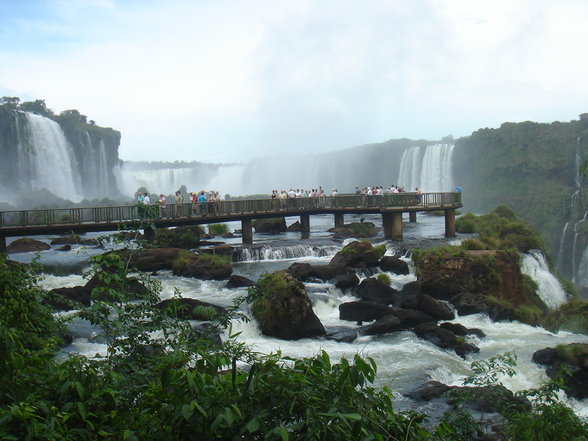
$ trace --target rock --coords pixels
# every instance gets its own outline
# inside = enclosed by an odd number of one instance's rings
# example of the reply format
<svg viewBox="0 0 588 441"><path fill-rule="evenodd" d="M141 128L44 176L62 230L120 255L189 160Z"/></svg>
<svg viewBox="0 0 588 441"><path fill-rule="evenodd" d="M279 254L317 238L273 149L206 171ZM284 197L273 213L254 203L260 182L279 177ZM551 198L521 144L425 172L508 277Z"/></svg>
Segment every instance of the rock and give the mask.
<svg viewBox="0 0 588 441"><path fill-rule="evenodd" d="M303 284L285 271L277 271L261 279L256 285L262 294L253 303L251 307L253 314L260 326L263 334L287 340L295 340L308 337L321 336L325 334L325 329L313 310L311 302Z"/></svg>
<svg viewBox="0 0 588 441"><path fill-rule="evenodd" d="M80 241L80 236L73 234L65 236L61 236L51 240L50 244L53 245L62 245L67 244L69 245L74 244L78 244Z"/></svg>
<svg viewBox="0 0 588 441"><path fill-rule="evenodd" d="M298 280L302 281L306 281L310 277L313 275L313 268L311 264L308 263L294 262L286 271Z"/></svg>
<svg viewBox="0 0 588 441"><path fill-rule="evenodd" d="M487 335L483 331L477 328L467 328L461 324L444 322L438 325L441 327L447 329L454 333L457 336L475 335L480 338L483 338Z"/></svg>
<svg viewBox="0 0 588 441"><path fill-rule="evenodd" d="M460 315L468 315L478 313L486 313L493 321L508 320L512 320L517 319L513 310L499 304L487 301L487 295L481 294L474 294L465 292L452 297L449 301L453 304Z"/></svg>
<svg viewBox="0 0 588 441"><path fill-rule="evenodd" d="M174 262L172 268L174 275L178 275L186 277L192 277L204 280L220 280L227 279L232 273L232 267L227 259L218 256L206 255L207 254L199 255L184 251Z"/></svg>
<svg viewBox="0 0 588 441"><path fill-rule="evenodd" d="M410 272L408 264L404 261L395 256L383 256L380 260L379 264L380 268L384 271L392 272L396 274L406 275Z"/></svg>
<svg viewBox="0 0 588 441"><path fill-rule="evenodd" d="M302 229L300 221L295 221L295 222L287 227L287 231L292 232L300 232Z"/></svg>
<svg viewBox="0 0 588 441"><path fill-rule="evenodd" d="M385 252L385 248L379 247L373 247L371 243L367 241L355 241L348 244L333 257L330 262L331 265L340 265L346 267L361 268L365 268L377 266L380 259Z"/></svg>
<svg viewBox="0 0 588 441"><path fill-rule="evenodd" d="M415 282L410 282L404 285L403 288L394 295L392 304L396 307L401 308L418 309L421 299L422 295L420 283L417 281L413 281Z"/></svg>
<svg viewBox="0 0 588 441"><path fill-rule="evenodd" d="M170 229L164 229L160 228L156 230L156 242L159 248L170 248L193 249L199 246L201 237L204 235L204 230L198 225L192 225L188 226L182 226Z"/></svg>
<svg viewBox="0 0 588 441"><path fill-rule="evenodd" d="M232 274L229 278L229 279L226 285L227 288L234 288L245 287L254 286L255 282L243 276Z"/></svg>
<svg viewBox="0 0 588 441"><path fill-rule="evenodd" d="M415 389L405 394L408 397L414 400L419 401L429 401L433 399L443 397L446 392L453 388L437 381L428 381Z"/></svg>
<svg viewBox="0 0 588 441"><path fill-rule="evenodd" d="M85 306L90 306L91 304L90 290L84 286L77 286L71 287L56 288L49 291L49 295L45 301L45 303L50 305L53 308L57 310L70 310L79 309L80 305Z"/></svg>
<svg viewBox="0 0 588 441"><path fill-rule="evenodd" d="M331 228L327 231L334 233L334 238L349 238L353 237L358 238L372 237L377 235L377 234L380 229L371 222L352 222L354 223L347 224L341 227L337 227Z"/></svg>
<svg viewBox="0 0 588 441"><path fill-rule="evenodd" d="M211 248L211 254L216 255L226 256L230 258L231 258L234 252L235 248L235 247L226 244L222 244L220 245L216 245Z"/></svg>
<svg viewBox="0 0 588 441"><path fill-rule="evenodd" d="M455 315L449 306L445 303L441 301L437 300L426 294L423 294L420 299L418 310L419 310L429 315L438 320L453 320L455 317Z"/></svg>
<svg viewBox="0 0 588 441"><path fill-rule="evenodd" d="M388 314L392 313L392 308L383 304L369 301L360 301L350 302L339 304L339 318L342 320L346 320L360 322L376 320Z"/></svg>
<svg viewBox="0 0 588 441"><path fill-rule="evenodd" d="M414 329L415 334L419 337L427 340L439 347L445 349L452 349L461 357L465 359L465 357L468 353L475 352L479 352L479 348L472 344L457 338L455 334L448 330L440 327L433 323L425 323L417 326Z"/></svg>
<svg viewBox="0 0 588 441"><path fill-rule="evenodd" d="M406 329L402 324L401 320L396 316L392 314L387 314L378 319L372 324L365 326L360 329L360 333L364 335L377 335L381 334L394 332Z"/></svg>
<svg viewBox="0 0 588 441"><path fill-rule="evenodd" d="M108 285L104 282L103 278L100 273L96 273L90 279L83 288L87 291L89 296L93 299L108 301L119 300L108 297L108 290L113 290L124 294L124 298L127 300L133 300L141 298L147 293L147 289L136 277L127 277L124 284L124 287L115 281L110 282ZM105 288L103 290L99 288Z"/></svg>
<svg viewBox="0 0 588 441"><path fill-rule="evenodd" d="M220 306L190 298L174 298L164 300L157 304L156 307L165 312L169 317L176 318L183 320L201 320L208 321L215 317L216 315L225 313L226 309Z"/></svg>
<svg viewBox="0 0 588 441"><path fill-rule="evenodd" d="M27 252L42 251L51 249L51 246L45 242L29 238L20 238L10 243L7 247L7 253L22 253Z"/></svg>
<svg viewBox="0 0 588 441"><path fill-rule="evenodd" d="M400 309L395 311L394 309L393 314L398 317L401 321L403 328L406 329L412 328L418 325L428 323L435 322L434 318L423 312L417 310L405 309Z"/></svg>
<svg viewBox="0 0 588 441"><path fill-rule="evenodd" d="M358 276L354 273L351 272L349 273L339 275L334 278L335 286L339 289L344 290L356 287L360 283Z"/></svg>
<svg viewBox="0 0 588 441"><path fill-rule="evenodd" d="M314 278L324 282L332 280L340 276L346 276L353 273L351 271L340 265L333 265L329 264L325 265L311 265L307 263L302 263L296 262L289 267L286 271L300 281L309 281Z"/></svg>
<svg viewBox="0 0 588 441"><path fill-rule="evenodd" d="M278 218L257 219L253 220L252 225L257 233L277 234L279 233L286 232L287 230L286 222L284 217Z"/></svg>
<svg viewBox="0 0 588 441"><path fill-rule="evenodd" d="M57 251L71 251L72 247L71 245L64 245L58 248L57 247Z"/></svg>
<svg viewBox="0 0 588 441"><path fill-rule="evenodd" d="M137 268L137 270L145 272L153 272L168 269L172 269L175 260L179 257L181 252L187 252L180 248L153 248L151 249L144 249L132 253L128 251L121 253L125 257L130 255L131 260L130 262L131 266Z"/></svg>
<svg viewBox="0 0 588 441"><path fill-rule="evenodd" d="M376 278L371 277L363 280L354 290L354 295L362 299L379 303L386 305L392 304L397 290Z"/></svg>
<svg viewBox="0 0 588 441"><path fill-rule="evenodd" d="M568 372L562 375L565 388L564 391L570 397L580 400L588 398L588 343L573 343L553 348L547 348L534 352L532 359L535 363L547 366L546 373L551 379L557 378L560 374L562 367L567 366Z"/></svg>
<svg viewBox="0 0 588 441"><path fill-rule="evenodd" d="M325 334L326 339L335 341L340 342L348 343L352 342L357 338L358 334L358 330L354 328L350 328L341 326L334 327L329 327L325 328L326 336Z"/></svg>

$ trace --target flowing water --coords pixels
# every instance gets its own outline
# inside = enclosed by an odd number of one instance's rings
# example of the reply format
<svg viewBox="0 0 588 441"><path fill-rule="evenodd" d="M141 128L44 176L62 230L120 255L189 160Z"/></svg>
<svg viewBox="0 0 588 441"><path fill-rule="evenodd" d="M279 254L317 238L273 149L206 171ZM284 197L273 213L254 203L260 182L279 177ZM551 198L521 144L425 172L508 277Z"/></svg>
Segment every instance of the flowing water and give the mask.
<svg viewBox="0 0 588 441"><path fill-rule="evenodd" d="M565 332L553 333L539 327L534 327L517 322L494 323L483 314L458 317L454 321L470 328L480 328L487 336L483 338L473 337L467 339L480 348L480 352L469 356L465 362L452 351L443 350L407 331L377 336L361 336L352 343L341 343L324 339L304 339L296 341L286 341L262 335L255 321L233 323L233 332L240 332L238 339L248 344L252 349L264 353L279 351L284 355L295 357L312 356L325 349L334 361L344 357L351 358L356 354L372 357L378 365L377 386L390 386L395 395L397 409L407 408L414 404L403 395L425 381L436 380L451 385L460 385L462 379L470 373L470 363L514 350L518 357L518 374L511 378L502 378L504 385L514 391L536 387L547 378L544 369L531 361L532 354L539 349L574 342L588 342L588 336ZM292 263L301 261L313 264L327 264L334 254L348 241L335 240L326 230L334 224L332 216L311 216L311 231L307 238L301 238L301 233L290 232L279 235L263 235L254 233L254 245L243 250L234 264L234 273L256 280L261 274L289 267ZM246 288L226 289L226 281L207 281L175 276L169 271L162 271L156 277L162 284L161 298L173 297L175 287L185 296L224 306L231 305L235 299L246 294ZM40 254L41 263L50 265L43 284L47 288L85 284L81 269L87 266L88 254L97 254L98 250L78 248L69 252L47 251ZM315 312L326 327L337 326L356 328L355 323L339 320L338 305L357 299L329 284L307 282L306 287ZM443 238L444 218L420 214L417 223L405 223L404 239L403 243L387 242L388 254L400 252L406 248L446 244L447 240ZM105 347L95 329L82 322L77 322L73 330L76 336L74 343L65 350L92 356L97 353L105 354ZM527 273L543 287L542 279L548 279L542 258L532 254L524 259ZM410 274L401 276L389 273L395 288L399 289L405 284L416 279L412 269ZM550 284L541 295L557 304L561 299L561 294ZM588 400L571 402L579 414L588 416ZM30 260L33 254L16 254L9 257L23 261ZM230 232L240 227L240 223L229 223ZM365 216L379 226L378 216ZM240 238L226 240L236 246L240 244ZM65 265L71 273L54 270ZM374 242L384 242L383 237L377 237ZM425 412L434 413L435 409L424 408ZM412 268L412 264L409 257L404 257ZM346 222L354 220L350 215ZM248 314L248 307L242 309Z"/></svg>

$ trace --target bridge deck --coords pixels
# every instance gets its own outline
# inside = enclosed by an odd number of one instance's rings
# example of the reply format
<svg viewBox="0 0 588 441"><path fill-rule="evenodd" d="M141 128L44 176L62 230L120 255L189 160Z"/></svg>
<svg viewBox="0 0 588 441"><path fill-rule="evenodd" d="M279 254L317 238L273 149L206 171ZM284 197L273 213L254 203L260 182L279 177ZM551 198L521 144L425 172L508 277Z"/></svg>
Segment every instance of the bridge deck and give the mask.
<svg viewBox="0 0 588 441"><path fill-rule="evenodd" d="M0 237L90 232L95 231L110 231L135 228L143 226L148 222L158 227L170 227L188 225L217 223L262 218L325 214L377 214L445 210L453 210L462 206L460 193L400 193L387 195L369 196L343 195L334 197L314 198L236 200L213 202L202 204L167 204L165 211L157 205L145 206L136 205L126 206L6 211L0 212Z"/></svg>

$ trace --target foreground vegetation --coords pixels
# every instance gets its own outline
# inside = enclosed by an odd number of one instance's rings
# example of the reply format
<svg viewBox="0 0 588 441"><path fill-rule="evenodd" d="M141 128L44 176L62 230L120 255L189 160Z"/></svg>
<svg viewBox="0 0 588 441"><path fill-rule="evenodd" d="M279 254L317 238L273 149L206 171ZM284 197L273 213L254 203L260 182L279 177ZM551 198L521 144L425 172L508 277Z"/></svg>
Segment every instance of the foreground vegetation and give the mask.
<svg viewBox="0 0 588 441"><path fill-rule="evenodd" d="M65 326L43 303L48 294L40 288L33 268L9 262L5 255L0 255L0 356L0 440L199 440L203 439L300 440L461 440L481 439L480 421L447 415L443 421L428 424L426 416L416 412L397 413L393 410L391 390L372 387L378 369L373 360L355 355L352 360L331 361L327 352L322 352L313 357L294 360L280 355L255 353L230 332L231 320L248 320L240 312L237 304L225 314L217 314L206 329L195 329L188 323L156 307L161 287L152 279L143 277L142 282L147 288L139 300L127 291L127 262L118 254L113 253L93 258L95 274L100 274L103 284L92 292L92 306L80 309L79 315L100 328L108 349L107 354L90 359L77 355L56 357ZM554 382L539 391L530 391L523 395L543 394L533 404L525 407L507 406L499 393L495 404L505 418L504 439L521 440L585 440L587 425L570 409L556 399ZM474 374L468 381L477 386L496 385L501 366L495 359L492 363L474 365ZM229 337L219 344L215 335L227 328ZM462 396L459 400L465 405L471 398Z"/></svg>

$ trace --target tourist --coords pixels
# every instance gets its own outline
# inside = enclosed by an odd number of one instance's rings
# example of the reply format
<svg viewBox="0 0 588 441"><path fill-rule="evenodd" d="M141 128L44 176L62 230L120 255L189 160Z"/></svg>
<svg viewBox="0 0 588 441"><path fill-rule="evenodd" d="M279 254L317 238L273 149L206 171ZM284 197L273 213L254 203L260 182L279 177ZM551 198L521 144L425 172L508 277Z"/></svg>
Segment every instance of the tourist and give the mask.
<svg viewBox="0 0 588 441"><path fill-rule="evenodd" d="M176 217L178 217L182 216L182 210L183 212L182 206L184 202L184 200L183 196L180 191L176 191L175 194L175 202L176 200L175 213Z"/></svg>
<svg viewBox="0 0 588 441"><path fill-rule="evenodd" d="M199 195L198 198L199 208L199 212L200 214L204 214L206 210L206 206L207 198L206 194L204 190L202 190Z"/></svg>
<svg viewBox="0 0 588 441"><path fill-rule="evenodd" d="M167 210L166 202L166 198L164 194L160 194L159 200L159 204L162 218L166 218L168 217Z"/></svg>

